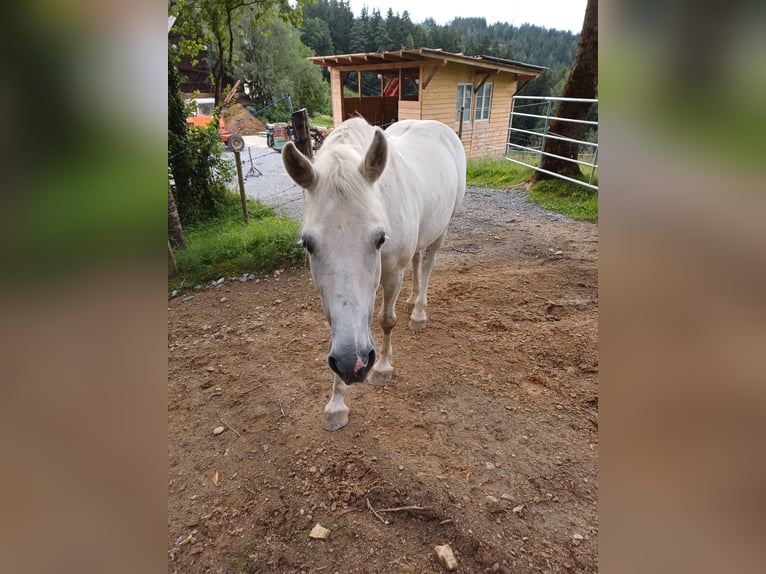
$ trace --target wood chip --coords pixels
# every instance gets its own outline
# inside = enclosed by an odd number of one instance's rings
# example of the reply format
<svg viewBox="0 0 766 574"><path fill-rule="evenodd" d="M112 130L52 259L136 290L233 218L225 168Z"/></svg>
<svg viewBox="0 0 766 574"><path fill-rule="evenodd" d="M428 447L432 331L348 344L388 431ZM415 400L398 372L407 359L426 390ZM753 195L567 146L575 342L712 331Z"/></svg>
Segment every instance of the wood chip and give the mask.
<svg viewBox="0 0 766 574"><path fill-rule="evenodd" d="M330 530L322 526L321 524L317 523L310 532L309 537L315 539L326 539L330 536L331 532Z"/></svg>
<svg viewBox="0 0 766 574"><path fill-rule="evenodd" d="M448 571L452 572L457 570L458 566L457 561L449 544L439 545L434 547L434 552L441 565Z"/></svg>

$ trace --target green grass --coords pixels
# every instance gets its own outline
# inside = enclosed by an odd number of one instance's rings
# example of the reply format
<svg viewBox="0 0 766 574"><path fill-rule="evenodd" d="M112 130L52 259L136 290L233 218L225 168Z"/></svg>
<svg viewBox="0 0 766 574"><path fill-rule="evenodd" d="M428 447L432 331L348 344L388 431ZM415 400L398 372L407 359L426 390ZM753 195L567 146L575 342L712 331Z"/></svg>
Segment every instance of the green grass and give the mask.
<svg viewBox="0 0 766 574"><path fill-rule="evenodd" d="M467 168L467 185L475 187L483 187L497 189L504 189L524 182L530 179L533 173L532 169L519 165L502 158L480 158L469 160Z"/></svg>
<svg viewBox="0 0 766 574"><path fill-rule="evenodd" d="M564 180L554 179L540 182L530 189L529 197L532 201L549 210L565 214L575 219L593 222L598 222L598 192ZM469 186L497 189L505 189L530 181L535 172L531 169L501 158L482 158L469 160L467 170L467 182ZM588 181L591 168L581 167L583 181ZM535 159L525 158L526 163L537 164ZM598 169L592 183L598 185Z"/></svg>
<svg viewBox="0 0 766 574"><path fill-rule="evenodd" d="M318 114L311 117L310 122L312 126L321 127L334 127L334 122L332 116L322 114Z"/></svg>
<svg viewBox="0 0 766 574"><path fill-rule="evenodd" d="M541 181L532 187L529 194L531 200L547 209L567 215L575 219L596 223L598 222L598 195L597 191L561 179L554 179Z"/></svg>
<svg viewBox="0 0 766 574"><path fill-rule="evenodd" d="M240 276L245 273L264 274L286 265L297 264L303 261L303 250L297 243L300 224L292 219L277 216L274 209L252 200L248 200L249 224L244 224L239 196L233 196L231 202L220 216L208 222L185 229L186 249L174 251L180 275L169 281L169 289L187 288L223 277Z"/></svg>

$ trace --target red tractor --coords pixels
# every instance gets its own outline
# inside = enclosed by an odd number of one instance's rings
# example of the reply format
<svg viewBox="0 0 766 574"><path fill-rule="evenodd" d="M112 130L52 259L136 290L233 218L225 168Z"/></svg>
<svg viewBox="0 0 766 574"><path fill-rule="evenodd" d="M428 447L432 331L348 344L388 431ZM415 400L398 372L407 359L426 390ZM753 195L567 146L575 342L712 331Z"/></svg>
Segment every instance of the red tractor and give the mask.
<svg viewBox="0 0 766 574"><path fill-rule="evenodd" d="M193 98L192 101L196 106L196 108L187 119L187 125L206 126L213 120L214 106L214 98ZM245 145L244 139L239 135L232 132L226 128L222 114L219 118L219 132L222 141L226 146L228 150L241 151L244 149Z"/></svg>

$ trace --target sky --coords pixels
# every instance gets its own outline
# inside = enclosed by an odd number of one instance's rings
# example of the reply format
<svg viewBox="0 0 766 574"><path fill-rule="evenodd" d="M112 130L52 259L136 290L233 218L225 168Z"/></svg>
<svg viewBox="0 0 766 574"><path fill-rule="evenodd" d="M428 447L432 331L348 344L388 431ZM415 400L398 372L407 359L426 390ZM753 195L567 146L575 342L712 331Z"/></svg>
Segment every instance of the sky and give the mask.
<svg viewBox="0 0 766 574"><path fill-rule="evenodd" d="M360 15L362 7L366 5L371 13L376 7L384 18L389 7L396 13L402 14L407 9L413 22L419 23L430 17L440 24L445 24L456 17L484 17L488 24L499 22L507 22L517 27L525 23L578 33L581 31L585 10L586 0L411 0L350 0L349 4L356 18Z"/></svg>

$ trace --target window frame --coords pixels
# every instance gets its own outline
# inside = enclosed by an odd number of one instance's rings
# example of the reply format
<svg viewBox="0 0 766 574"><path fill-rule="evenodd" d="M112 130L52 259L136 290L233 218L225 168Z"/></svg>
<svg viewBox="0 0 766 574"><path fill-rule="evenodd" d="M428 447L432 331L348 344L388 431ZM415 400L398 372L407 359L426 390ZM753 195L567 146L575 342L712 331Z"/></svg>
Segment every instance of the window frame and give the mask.
<svg viewBox="0 0 766 574"><path fill-rule="evenodd" d="M460 115L461 103L465 108L466 112L463 117L463 123L471 123L473 100L473 83L458 83L457 86L455 117L454 123L458 124ZM466 106L466 93L468 96L468 101ZM461 87L463 92L461 99Z"/></svg>
<svg viewBox="0 0 766 574"><path fill-rule="evenodd" d="M490 119L491 106L492 100L493 86L491 82L485 82L477 91L475 95L475 108L474 115L475 121L488 122ZM480 109L479 105L480 99L482 103L482 107ZM487 117L481 117L485 115Z"/></svg>

